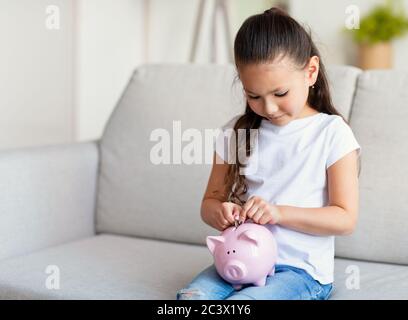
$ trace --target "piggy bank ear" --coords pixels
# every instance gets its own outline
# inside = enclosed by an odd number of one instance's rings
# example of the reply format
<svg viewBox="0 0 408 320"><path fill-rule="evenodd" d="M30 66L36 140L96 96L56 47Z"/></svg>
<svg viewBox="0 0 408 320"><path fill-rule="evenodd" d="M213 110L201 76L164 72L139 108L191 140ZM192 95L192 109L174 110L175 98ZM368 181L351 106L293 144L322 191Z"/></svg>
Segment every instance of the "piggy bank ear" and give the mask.
<svg viewBox="0 0 408 320"><path fill-rule="evenodd" d="M240 240L244 240L249 241L254 244L257 245L258 245L258 237L256 233L252 230L246 230L240 234L238 238Z"/></svg>
<svg viewBox="0 0 408 320"><path fill-rule="evenodd" d="M215 248L221 244L225 242L225 238L222 236L208 236L206 239L207 246L212 254L214 254Z"/></svg>

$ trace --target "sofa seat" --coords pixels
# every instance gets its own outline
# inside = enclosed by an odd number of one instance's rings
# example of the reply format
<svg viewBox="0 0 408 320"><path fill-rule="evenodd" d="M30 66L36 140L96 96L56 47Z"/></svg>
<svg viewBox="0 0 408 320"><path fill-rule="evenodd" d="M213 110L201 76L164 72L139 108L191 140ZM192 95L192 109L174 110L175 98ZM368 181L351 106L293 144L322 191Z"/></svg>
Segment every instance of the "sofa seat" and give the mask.
<svg viewBox="0 0 408 320"><path fill-rule="evenodd" d="M164 299L175 300L176 291L186 285L198 272L212 263L212 257L205 246L141 238L128 237L108 234L102 234L95 236L53 247L15 258L4 260L0 262L0 299L137 299L142 300L149 299L160 300ZM357 261L337 258L335 266L335 289L331 297L333 299L396 299L407 298L408 286L408 266ZM348 265L354 265L359 267L361 277L360 290L348 290L345 285L349 275L346 271ZM46 280L51 274L46 272L48 266L58 266L60 280L58 289L47 289Z"/></svg>

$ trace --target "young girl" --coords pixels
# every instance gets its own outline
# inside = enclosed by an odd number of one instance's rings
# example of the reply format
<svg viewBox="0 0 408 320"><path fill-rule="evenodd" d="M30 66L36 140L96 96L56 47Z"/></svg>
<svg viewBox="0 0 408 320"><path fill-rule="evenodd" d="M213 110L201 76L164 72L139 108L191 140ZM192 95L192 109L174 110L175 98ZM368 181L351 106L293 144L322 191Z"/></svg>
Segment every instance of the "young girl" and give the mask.
<svg viewBox="0 0 408 320"><path fill-rule="evenodd" d="M274 276L268 276L265 287L246 285L237 291L219 276L214 266L210 266L197 275L186 287L177 292L177 299L264 299L328 299L333 289L334 235L349 235L355 227L358 213L358 184L360 147L347 123L332 104L325 69L318 51L305 29L285 12L276 8L271 8L263 13L249 17L243 24L237 34L234 46L235 64L247 98L245 113L230 120L222 129L233 128L234 134L240 129L259 129L256 148L251 148L249 130L246 130L245 145L236 144L234 152L238 152L238 148L245 148L248 161L246 166L240 163L238 155L236 163L232 163L217 143L213 166L201 208L201 215L204 222L221 231L234 224L234 216L238 215L242 222L249 219L268 228L273 233L278 245L278 259Z"/></svg>

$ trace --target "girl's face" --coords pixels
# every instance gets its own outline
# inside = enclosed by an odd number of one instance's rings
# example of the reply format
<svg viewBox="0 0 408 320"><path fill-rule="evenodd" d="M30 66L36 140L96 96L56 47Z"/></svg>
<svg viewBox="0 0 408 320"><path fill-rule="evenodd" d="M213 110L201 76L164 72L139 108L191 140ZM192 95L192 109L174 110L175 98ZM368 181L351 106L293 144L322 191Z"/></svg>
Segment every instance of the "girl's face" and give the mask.
<svg viewBox="0 0 408 320"><path fill-rule="evenodd" d="M315 56L310 59L306 68L302 70L296 69L288 58L281 59L276 62L265 64L252 64L239 67L239 74L249 106L257 114L268 119L274 124L280 126L286 125L292 120L305 117L317 112L307 102L310 87L315 83L318 75L319 61L319 57Z"/></svg>

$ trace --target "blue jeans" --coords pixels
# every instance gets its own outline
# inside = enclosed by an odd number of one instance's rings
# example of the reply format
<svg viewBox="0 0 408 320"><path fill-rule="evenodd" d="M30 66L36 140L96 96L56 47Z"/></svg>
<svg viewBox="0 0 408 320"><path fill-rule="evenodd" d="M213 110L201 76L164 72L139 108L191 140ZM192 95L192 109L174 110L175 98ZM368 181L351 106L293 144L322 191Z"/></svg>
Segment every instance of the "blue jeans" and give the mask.
<svg viewBox="0 0 408 320"><path fill-rule="evenodd" d="M197 275L188 286L182 289L177 292L177 300L327 300L333 289L333 283L323 285L309 275L305 270L287 265L281 265L277 264L275 267L275 275L267 277L266 285L262 287L247 284L237 291L227 282L219 276L215 268L214 263Z"/></svg>

